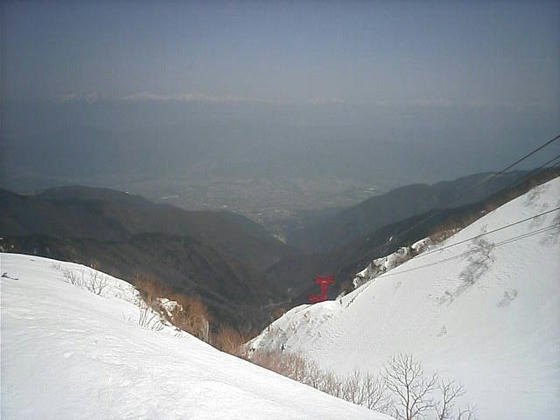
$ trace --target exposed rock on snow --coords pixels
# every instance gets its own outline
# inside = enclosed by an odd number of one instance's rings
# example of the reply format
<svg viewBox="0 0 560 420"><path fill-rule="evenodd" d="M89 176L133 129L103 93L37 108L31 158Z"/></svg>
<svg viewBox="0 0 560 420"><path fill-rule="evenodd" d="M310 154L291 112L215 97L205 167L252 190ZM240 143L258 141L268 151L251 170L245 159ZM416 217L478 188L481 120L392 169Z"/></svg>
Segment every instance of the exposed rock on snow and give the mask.
<svg viewBox="0 0 560 420"><path fill-rule="evenodd" d="M384 273L400 265L429 248L433 244L431 239L429 237L420 240L409 246L401 247L395 252L387 256L375 259L363 270L355 275L357 276L353 280L353 285L354 289L358 288L368 281L372 280Z"/></svg>

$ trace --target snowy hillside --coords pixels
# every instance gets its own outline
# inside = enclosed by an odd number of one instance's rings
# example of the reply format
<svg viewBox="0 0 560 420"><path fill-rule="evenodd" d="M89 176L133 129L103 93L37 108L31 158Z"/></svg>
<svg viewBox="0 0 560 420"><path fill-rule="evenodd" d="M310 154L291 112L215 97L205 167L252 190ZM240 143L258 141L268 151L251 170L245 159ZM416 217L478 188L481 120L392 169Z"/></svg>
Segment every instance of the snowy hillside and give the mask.
<svg viewBox="0 0 560 420"><path fill-rule="evenodd" d="M115 419L151 418L156 419L240 419L363 418L382 419L387 417L335 398L219 351L185 333L179 335L172 327L162 325L148 317L139 320L143 313L136 305L136 292L126 283L79 265L23 255L0 254L1 290L1 419L72 419L76 418ZM99 295L70 283L100 281Z"/></svg>
<svg viewBox="0 0 560 420"><path fill-rule="evenodd" d="M376 374L392 356L401 353L412 354L426 369L462 383L467 393L464 399L476 405L477 417L483 419L556 419L560 408L560 210L560 179L557 178L498 208L443 242L367 283L339 300L297 307L285 314L249 344L254 349L276 349L282 346L288 351L298 352L340 375L347 375L355 369ZM537 218L531 216L549 212Z"/></svg>

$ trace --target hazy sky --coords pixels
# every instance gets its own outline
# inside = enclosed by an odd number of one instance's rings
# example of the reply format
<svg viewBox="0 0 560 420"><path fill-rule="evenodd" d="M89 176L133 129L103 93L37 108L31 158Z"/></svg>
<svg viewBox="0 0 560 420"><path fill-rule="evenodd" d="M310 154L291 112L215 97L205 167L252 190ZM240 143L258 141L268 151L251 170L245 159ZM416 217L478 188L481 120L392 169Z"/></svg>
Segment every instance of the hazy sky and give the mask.
<svg viewBox="0 0 560 420"><path fill-rule="evenodd" d="M143 100L256 101L293 104L343 102L348 104L487 105L523 107L538 105L550 109L560 109L560 2L554 1L457 1L221 2L112 1L108 2L2 2L4 90L7 99L69 100L82 98L139 101Z"/></svg>
<svg viewBox="0 0 560 420"><path fill-rule="evenodd" d="M0 182L13 188L24 185L22 179L33 178L26 186L93 182L88 178L77 178L86 162L92 169L108 166L120 179L127 168L152 167L155 178L162 167L191 180L193 172L207 179L229 167L231 176L333 176L389 185L434 181L503 168L560 132L560 1L205 1L112 1L1 2L2 115L0 157ZM523 167L536 167L560 153L560 141L529 160ZM77 163L67 168L61 161Z"/></svg>

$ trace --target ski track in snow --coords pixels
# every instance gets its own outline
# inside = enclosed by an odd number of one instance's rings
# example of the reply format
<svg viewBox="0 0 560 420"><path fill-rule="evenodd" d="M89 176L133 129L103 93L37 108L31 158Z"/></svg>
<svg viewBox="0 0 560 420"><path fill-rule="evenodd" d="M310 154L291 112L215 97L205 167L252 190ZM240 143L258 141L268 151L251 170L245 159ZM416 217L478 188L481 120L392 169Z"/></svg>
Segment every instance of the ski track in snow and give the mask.
<svg viewBox="0 0 560 420"><path fill-rule="evenodd" d="M219 351L185 333L179 335L170 325L157 332L141 327L138 323L139 312L136 291L126 282L107 276L108 285L100 297L68 283L63 274L64 269L88 276L92 269L76 264L60 262L34 256L0 254L0 271L10 277L1 277L1 419L269 419L360 418L383 419L388 417L348 403Z"/></svg>
<svg viewBox="0 0 560 420"><path fill-rule="evenodd" d="M414 258L368 282L339 300L303 306L289 311L249 344L253 348L274 349L285 343L286 348L316 361L323 368L347 376L355 369L376 374L390 358L399 353L410 353L422 362L427 371L462 382L467 392L463 400L476 404L478 419L546 419L557 418L560 406L560 229L555 229L500 246L492 245L560 222L560 212L554 212L457 246ZM560 177L538 187L489 213L430 250L438 249L560 206ZM279 341L273 332L289 327L293 333ZM469 251L466 255L424 268L420 268Z"/></svg>

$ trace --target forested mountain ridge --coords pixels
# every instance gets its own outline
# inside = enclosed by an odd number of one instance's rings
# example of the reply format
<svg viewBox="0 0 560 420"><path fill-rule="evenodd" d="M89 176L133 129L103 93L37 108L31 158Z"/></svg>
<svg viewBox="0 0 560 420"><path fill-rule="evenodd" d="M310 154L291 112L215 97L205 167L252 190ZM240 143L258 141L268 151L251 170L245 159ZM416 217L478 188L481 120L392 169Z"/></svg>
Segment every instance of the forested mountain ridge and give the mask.
<svg viewBox="0 0 560 420"><path fill-rule="evenodd" d="M28 253L91 265L134 282L138 276L149 277L163 288L168 288L175 292L201 297L218 324L224 322L241 329L257 327L268 321L268 313L276 300L286 301L286 294L263 270L291 253L289 248L269 234L260 226L241 216L224 212L190 212L167 205L155 204L141 197L111 190L82 187L67 187L48 190L35 196L25 196L2 190L0 195L3 205L0 211L0 232L3 251Z"/></svg>
<svg viewBox="0 0 560 420"><path fill-rule="evenodd" d="M449 208L458 207L481 200L502 189L527 173L523 171L513 171L493 178L488 182L484 182L487 178L492 177L492 173L483 173L467 176L450 181L443 181L432 185L422 184L407 185L373 197L349 208L344 209L336 214L317 223L306 226L302 229L291 232L287 235L287 243L310 253L329 251L349 242L353 241L382 227L437 208Z"/></svg>

